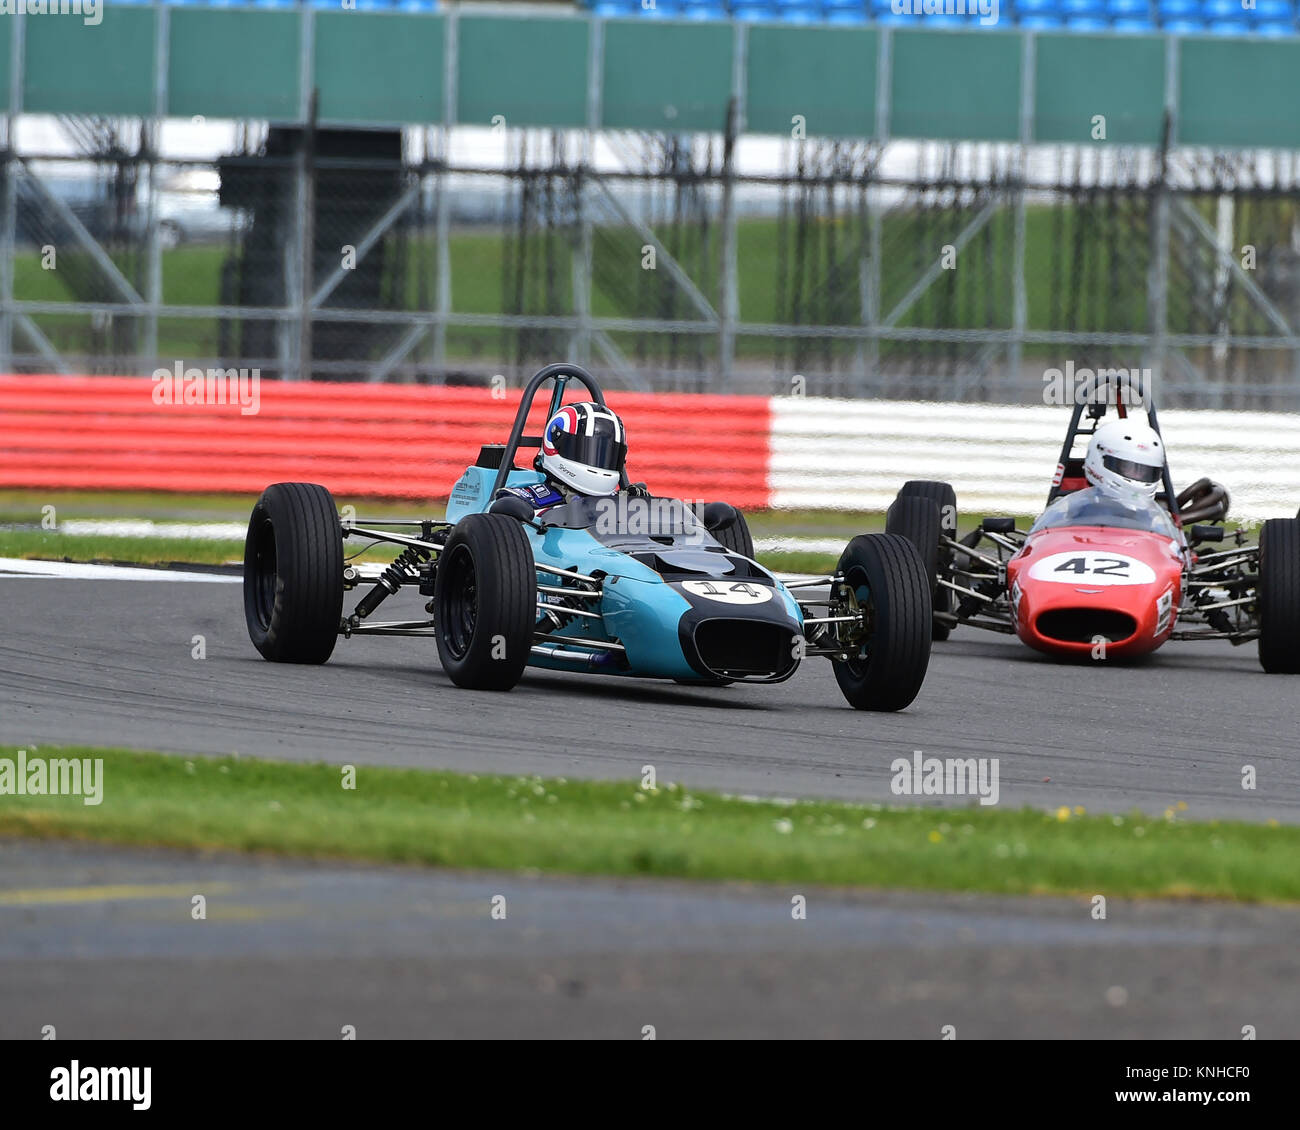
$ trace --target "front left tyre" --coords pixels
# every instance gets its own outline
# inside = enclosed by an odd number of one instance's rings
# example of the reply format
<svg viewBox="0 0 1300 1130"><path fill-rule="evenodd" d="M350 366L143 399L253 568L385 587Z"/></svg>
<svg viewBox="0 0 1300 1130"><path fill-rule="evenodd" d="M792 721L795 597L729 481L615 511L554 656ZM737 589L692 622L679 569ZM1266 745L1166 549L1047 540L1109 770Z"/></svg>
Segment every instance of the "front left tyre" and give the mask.
<svg viewBox="0 0 1300 1130"><path fill-rule="evenodd" d="M440 660L451 681L462 688L484 690L509 690L518 683L529 660L537 614L537 580L532 548L518 521L503 514L469 514L454 527L438 557L434 593L434 626Z"/></svg>
<svg viewBox="0 0 1300 1130"><path fill-rule="evenodd" d="M245 613L250 638L260 654L268 661L320 665L329 659L338 637L344 597L342 535L336 506L330 492L317 484L280 483L267 487L255 505L250 518L245 547L243 587Z"/></svg>

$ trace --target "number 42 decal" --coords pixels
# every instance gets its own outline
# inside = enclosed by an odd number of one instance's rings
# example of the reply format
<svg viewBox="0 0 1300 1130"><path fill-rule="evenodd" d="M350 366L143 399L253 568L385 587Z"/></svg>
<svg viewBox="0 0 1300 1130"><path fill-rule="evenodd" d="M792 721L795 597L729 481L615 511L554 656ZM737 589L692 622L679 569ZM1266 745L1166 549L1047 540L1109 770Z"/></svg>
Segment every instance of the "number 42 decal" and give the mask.
<svg viewBox="0 0 1300 1130"><path fill-rule="evenodd" d="M1052 554L1032 562L1029 571L1030 579L1065 584L1097 586L1120 586L1150 584L1156 580L1154 569L1141 560L1114 553L1075 550Z"/></svg>
<svg viewBox="0 0 1300 1130"><path fill-rule="evenodd" d="M1070 572L1080 576L1085 574L1111 576L1127 578L1129 576L1128 569L1131 563L1128 559L1077 556L1068 559L1055 567L1054 572L1059 573Z"/></svg>

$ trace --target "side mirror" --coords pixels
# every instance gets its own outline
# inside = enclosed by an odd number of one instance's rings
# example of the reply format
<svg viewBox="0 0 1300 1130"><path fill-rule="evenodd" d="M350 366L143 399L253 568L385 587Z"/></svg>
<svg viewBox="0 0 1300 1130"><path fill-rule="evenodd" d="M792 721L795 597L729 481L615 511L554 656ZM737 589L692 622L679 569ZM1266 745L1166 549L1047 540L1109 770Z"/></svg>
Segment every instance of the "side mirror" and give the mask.
<svg viewBox="0 0 1300 1130"><path fill-rule="evenodd" d="M1225 532L1222 527L1206 525L1193 525L1189 532L1191 540L1196 543L1205 542L1220 542L1224 540Z"/></svg>
<svg viewBox="0 0 1300 1130"><path fill-rule="evenodd" d="M489 508L488 513L503 515L528 523L534 523L535 513L532 507L521 498L516 495L506 494L494 500Z"/></svg>
<svg viewBox="0 0 1300 1130"><path fill-rule="evenodd" d="M986 517L981 520L981 529L991 533L1008 534L1015 532L1015 519L1010 517Z"/></svg>

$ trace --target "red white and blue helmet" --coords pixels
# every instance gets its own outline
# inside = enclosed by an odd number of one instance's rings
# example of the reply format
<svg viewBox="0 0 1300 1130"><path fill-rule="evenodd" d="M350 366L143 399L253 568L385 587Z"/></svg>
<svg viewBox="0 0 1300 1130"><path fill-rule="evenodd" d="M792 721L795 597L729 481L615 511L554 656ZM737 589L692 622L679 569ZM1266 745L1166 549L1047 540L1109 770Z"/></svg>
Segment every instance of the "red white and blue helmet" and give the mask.
<svg viewBox="0 0 1300 1130"><path fill-rule="evenodd" d="M552 477L584 496L610 496L618 490L627 449L624 427L619 417L609 409L592 402L581 402L562 406L549 421L543 434L540 461L542 469Z"/></svg>

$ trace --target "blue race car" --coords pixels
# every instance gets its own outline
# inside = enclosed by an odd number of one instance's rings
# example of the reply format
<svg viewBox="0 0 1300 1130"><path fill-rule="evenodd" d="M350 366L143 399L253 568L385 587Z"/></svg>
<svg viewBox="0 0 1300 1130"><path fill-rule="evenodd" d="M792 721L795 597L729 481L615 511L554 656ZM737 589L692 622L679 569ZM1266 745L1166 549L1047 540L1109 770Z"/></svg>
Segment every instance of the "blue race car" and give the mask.
<svg viewBox="0 0 1300 1130"><path fill-rule="evenodd" d="M932 614L930 578L918 550L899 534L865 534L849 540L833 575L782 580L756 562L744 514L722 502L693 508L629 482L620 454L608 494L548 493L544 453L556 454L545 437L523 435L533 399L548 382L554 435L576 414L563 398L572 381L587 389L591 414L613 416L594 377L575 364L554 364L535 373L524 390L507 443L487 445L452 489L445 520L342 520L328 490L315 484L281 483L268 487L252 510L244 554L244 603L250 639L270 661L320 664L329 659L340 634L434 635L443 668L456 686L508 691L530 667L671 680L696 685L784 681L810 656L829 658L845 699L857 709L900 711L920 690L929 662ZM378 606L403 588L419 589L428 618L381 622L369 619ZM343 542L351 537L400 546L396 559L383 567L344 563ZM343 611L345 591L373 582L350 614ZM514 466L520 448L542 448L530 471Z"/></svg>

